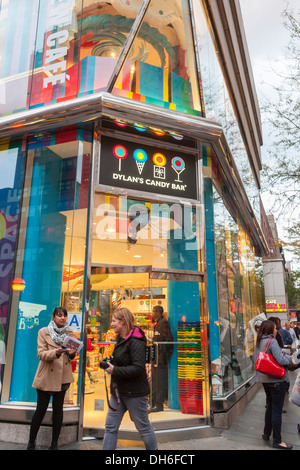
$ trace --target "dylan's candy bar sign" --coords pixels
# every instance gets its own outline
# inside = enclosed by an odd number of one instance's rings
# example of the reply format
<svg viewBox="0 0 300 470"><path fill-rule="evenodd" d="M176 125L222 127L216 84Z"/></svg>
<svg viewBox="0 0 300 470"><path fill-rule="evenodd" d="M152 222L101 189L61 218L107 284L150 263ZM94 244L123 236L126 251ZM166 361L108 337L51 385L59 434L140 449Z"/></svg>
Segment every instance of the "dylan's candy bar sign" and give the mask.
<svg viewBox="0 0 300 470"><path fill-rule="evenodd" d="M192 199L197 199L196 155L165 149L160 149L137 142L130 142L107 137L104 135L101 141L100 176L99 183L105 185L113 186L142 191Z"/></svg>

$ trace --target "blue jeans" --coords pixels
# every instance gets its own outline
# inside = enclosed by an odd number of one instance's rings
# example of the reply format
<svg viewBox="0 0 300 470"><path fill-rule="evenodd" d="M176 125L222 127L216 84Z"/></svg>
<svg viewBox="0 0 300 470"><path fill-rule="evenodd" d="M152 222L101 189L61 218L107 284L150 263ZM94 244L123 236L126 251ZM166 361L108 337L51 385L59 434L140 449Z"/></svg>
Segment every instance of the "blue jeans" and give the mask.
<svg viewBox="0 0 300 470"><path fill-rule="evenodd" d="M285 382L267 383L262 383L266 394L266 404L265 421L264 434L269 437L273 430L273 442L278 444L282 442L281 436L282 416L282 410L288 383L284 381Z"/></svg>
<svg viewBox="0 0 300 470"><path fill-rule="evenodd" d="M117 445L118 431L125 412L128 410L131 418L143 441L147 450L157 450L157 442L156 437L149 420L147 404L148 400L148 396L138 397L129 397L121 396L121 407L115 411L109 408L105 425L105 432L102 450L115 450ZM118 404L116 398L111 394L110 403L113 408L118 408Z"/></svg>

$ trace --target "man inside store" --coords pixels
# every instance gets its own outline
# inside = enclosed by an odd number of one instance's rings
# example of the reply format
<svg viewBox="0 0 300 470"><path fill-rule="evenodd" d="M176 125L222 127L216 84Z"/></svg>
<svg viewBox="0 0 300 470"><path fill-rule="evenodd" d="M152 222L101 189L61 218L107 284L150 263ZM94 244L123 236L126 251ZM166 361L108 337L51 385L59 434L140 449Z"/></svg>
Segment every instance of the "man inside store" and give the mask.
<svg viewBox="0 0 300 470"><path fill-rule="evenodd" d="M153 343L158 343L156 350L157 357L152 365L152 372L151 376L152 386L151 412L157 412L165 410L163 404L168 398L168 366L170 358L172 354L173 347L172 343L173 339L169 322L163 315L164 310L162 306L158 305L153 307L152 316L154 331ZM159 344L161 343L168 343L166 344Z"/></svg>

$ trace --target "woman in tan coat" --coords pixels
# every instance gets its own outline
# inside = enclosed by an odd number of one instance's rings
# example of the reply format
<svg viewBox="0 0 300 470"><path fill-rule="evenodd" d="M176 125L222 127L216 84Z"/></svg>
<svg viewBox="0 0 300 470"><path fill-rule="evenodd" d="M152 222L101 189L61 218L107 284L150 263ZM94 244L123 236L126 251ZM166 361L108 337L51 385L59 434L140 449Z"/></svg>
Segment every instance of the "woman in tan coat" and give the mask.
<svg viewBox="0 0 300 470"><path fill-rule="evenodd" d="M63 406L65 394L70 384L74 381L72 373L71 362L76 353L61 347L67 335L68 336L74 336L67 322L67 310L63 307L56 307L53 312L52 319L48 326L41 329L38 334L38 357L40 360L32 386L37 389L37 407L32 419L30 431L30 435L27 450L34 450L36 437L48 406L52 394L53 419L52 426L52 437L51 450L57 450L58 439L61 429L63 418Z"/></svg>

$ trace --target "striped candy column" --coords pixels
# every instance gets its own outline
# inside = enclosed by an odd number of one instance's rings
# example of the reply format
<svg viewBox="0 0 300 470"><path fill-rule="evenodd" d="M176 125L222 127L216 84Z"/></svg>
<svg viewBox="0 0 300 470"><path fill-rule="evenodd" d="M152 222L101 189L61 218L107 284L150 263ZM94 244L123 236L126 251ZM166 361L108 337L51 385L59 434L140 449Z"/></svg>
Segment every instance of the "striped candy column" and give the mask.
<svg viewBox="0 0 300 470"><path fill-rule="evenodd" d="M180 344L178 348L178 375L179 397L180 405L182 413L187 414L203 414L203 402L202 371L201 342L200 322L178 322L178 328L177 337Z"/></svg>

